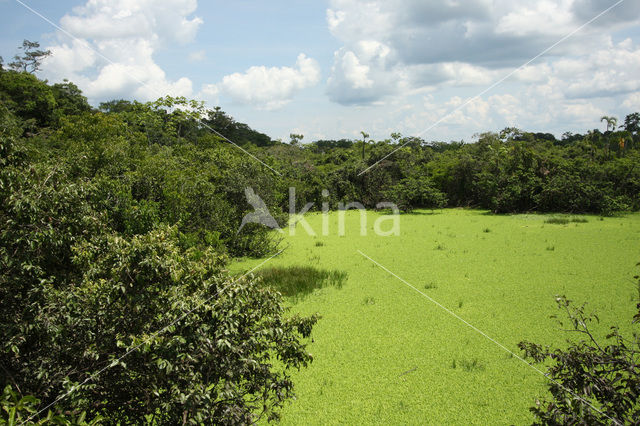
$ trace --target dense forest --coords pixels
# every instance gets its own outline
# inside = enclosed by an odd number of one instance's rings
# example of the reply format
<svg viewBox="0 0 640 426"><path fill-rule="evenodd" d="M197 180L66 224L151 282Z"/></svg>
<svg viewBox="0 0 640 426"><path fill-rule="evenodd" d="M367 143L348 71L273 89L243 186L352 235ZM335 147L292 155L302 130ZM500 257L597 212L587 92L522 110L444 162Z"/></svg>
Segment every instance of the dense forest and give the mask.
<svg viewBox="0 0 640 426"><path fill-rule="evenodd" d="M614 117L604 117L608 130L556 136L511 128L479 134L473 143L430 141L394 133L388 140L370 141L364 132L359 140L323 140L301 144L302 135L292 135L290 143L275 141L223 112L183 98L164 97L152 102L115 100L92 107L77 86L69 81L53 84L36 78L26 56L23 62L0 68L0 324L3 338L0 348L2 404L23 422L29 417L79 423L105 419L107 423L128 423L137 418L160 424L253 422L262 417L276 418L284 401L294 395L289 370L305 366L313 359L304 346L317 317L300 317L286 313L281 296L250 276L233 279L224 268L231 257L277 254L278 242L264 226L251 223L238 232L243 216L253 210L245 198L245 188L253 188L282 226L289 211L289 188L295 188L297 208L311 201L318 210L326 200L334 210L342 203L358 202L370 209L385 201L396 203L403 212L426 207L476 207L499 213L530 212L563 212L611 215L640 208L640 113L630 113L619 125Z"/></svg>

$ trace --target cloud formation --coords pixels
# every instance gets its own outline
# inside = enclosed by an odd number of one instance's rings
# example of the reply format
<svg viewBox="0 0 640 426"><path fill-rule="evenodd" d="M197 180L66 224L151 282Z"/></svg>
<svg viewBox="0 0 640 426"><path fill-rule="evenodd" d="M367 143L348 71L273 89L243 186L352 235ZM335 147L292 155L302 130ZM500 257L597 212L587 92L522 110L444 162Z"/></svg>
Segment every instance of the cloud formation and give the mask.
<svg viewBox="0 0 640 426"><path fill-rule="evenodd" d="M143 100L153 99L167 94L189 96L193 93L191 80L185 77L172 81L167 78L166 74L154 60L153 55L156 50L171 43L187 43L193 40L202 22L200 18L191 16L197 7L197 0L89 0L83 5L75 8L60 20L60 27L77 38L71 41L65 33L57 32L59 43L47 47L54 54L43 63L43 75L55 82L67 77L81 87L89 98L120 97L132 97Z"/></svg>
<svg viewBox="0 0 640 426"><path fill-rule="evenodd" d="M328 79L327 94L332 101L345 105L375 104L391 97L405 96L420 90L430 91L446 87L477 86L481 90L546 49L564 36L613 4L607 0L450 0L439 2L426 2L422 0L331 0L327 15L329 31L344 45L335 53L332 72ZM522 83L548 85L568 99L578 99L629 93L640 90L639 49L629 40L619 43L612 42L612 31L640 23L640 2L624 2L523 70L517 72L513 78Z"/></svg>
<svg viewBox="0 0 640 426"><path fill-rule="evenodd" d="M247 104L260 109L272 110L280 108L288 103L300 90L316 85L320 80L320 68L317 62L301 53L298 55L295 67L277 67L253 66L243 73L234 73L223 77L222 81L214 86L208 85L202 90L215 95L219 93L229 97L240 104Z"/></svg>

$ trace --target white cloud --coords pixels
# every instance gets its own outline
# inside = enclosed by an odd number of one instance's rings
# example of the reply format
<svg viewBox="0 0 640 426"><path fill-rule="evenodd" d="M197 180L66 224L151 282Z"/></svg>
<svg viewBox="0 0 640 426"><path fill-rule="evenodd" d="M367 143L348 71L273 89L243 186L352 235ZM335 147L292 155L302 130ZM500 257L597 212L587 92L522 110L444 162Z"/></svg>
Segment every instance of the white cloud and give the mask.
<svg viewBox="0 0 640 426"><path fill-rule="evenodd" d="M228 96L238 103L251 105L257 108L271 110L280 108L289 102L300 90L316 85L320 80L320 68L317 62L301 53L297 58L295 68L289 67L277 67L253 66L243 73L234 73L223 77L222 81L215 86L216 93ZM209 85L207 90L213 91L213 86Z"/></svg>
<svg viewBox="0 0 640 426"><path fill-rule="evenodd" d="M370 68L369 66L361 64L359 60L352 51L346 51L342 58L342 62L341 65L343 69L345 80L354 88L358 89L365 88L369 88L373 85L373 81L368 78Z"/></svg>
<svg viewBox="0 0 640 426"><path fill-rule="evenodd" d="M88 0L85 5L74 8L71 14L65 15L60 21L62 27L78 38L91 39L96 41L117 39L142 38L160 43L173 41L184 43L192 41L203 20L197 17L187 18L197 9L197 0Z"/></svg>
<svg viewBox="0 0 640 426"><path fill-rule="evenodd" d="M574 27L574 16L570 9L573 0L554 1L542 0L543 1L532 2L530 5L519 8L499 18L495 33L502 34L509 34L519 36L540 35L538 34L563 36L566 33L568 28Z"/></svg>
<svg viewBox="0 0 640 426"><path fill-rule="evenodd" d="M573 60L575 65L573 74L564 76L571 81L566 92L568 97L573 98L611 96L616 94L633 92L640 90L640 47L633 45L630 40L626 40L621 43L594 52L586 57Z"/></svg>
<svg viewBox="0 0 640 426"><path fill-rule="evenodd" d="M90 99L133 97L144 100L154 99L167 94L190 96L192 92L192 82L184 76L172 82L152 57L156 50L172 43L187 43L193 40L202 20L197 17L191 17L197 6L197 0L89 0L83 5L75 8L60 20L61 27L77 39L70 41L67 35L58 32L59 44L47 46L54 54L43 62L43 76L56 82L67 77L77 84Z"/></svg>
<svg viewBox="0 0 640 426"><path fill-rule="evenodd" d="M81 72L95 65L98 56L89 43L83 40L73 40L70 45L67 43L48 47L53 54L45 60L44 65L46 71L65 76L70 76L78 72Z"/></svg>

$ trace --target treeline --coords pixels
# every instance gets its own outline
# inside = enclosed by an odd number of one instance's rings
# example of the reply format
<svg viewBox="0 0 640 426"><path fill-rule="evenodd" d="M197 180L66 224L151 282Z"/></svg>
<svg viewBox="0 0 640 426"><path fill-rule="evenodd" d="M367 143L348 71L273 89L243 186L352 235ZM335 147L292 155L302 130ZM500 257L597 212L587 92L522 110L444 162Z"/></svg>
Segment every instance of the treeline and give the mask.
<svg viewBox="0 0 640 426"><path fill-rule="evenodd" d="M298 170L294 172L298 194L306 194L306 201L320 202L320 187L329 189L335 206L340 201L361 201L366 207L373 207L380 201L394 201L404 210L422 207L472 207L488 209L496 213L507 213L532 211L611 214L640 208L640 170L637 166L640 159L639 125L640 113L627 115L623 129L603 133L595 130L583 136L566 134L560 141L550 134L531 133L512 128L506 129L499 133L485 133L478 136L477 142L468 144L462 143L427 142L417 138L400 138L376 142L354 141L322 141L299 148Z"/></svg>

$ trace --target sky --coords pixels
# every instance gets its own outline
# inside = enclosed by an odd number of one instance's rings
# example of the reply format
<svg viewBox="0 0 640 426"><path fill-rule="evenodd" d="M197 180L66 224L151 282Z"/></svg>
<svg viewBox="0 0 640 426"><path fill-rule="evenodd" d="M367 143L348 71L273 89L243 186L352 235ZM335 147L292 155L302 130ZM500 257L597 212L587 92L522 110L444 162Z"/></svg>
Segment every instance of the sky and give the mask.
<svg viewBox="0 0 640 426"><path fill-rule="evenodd" d="M80 87L93 105L112 99L152 100L168 94L206 101L208 107L220 106L226 113L275 139L289 140L289 133L304 134L304 142L322 139L358 138L362 130L375 139L386 139L394 132L438 141L471 140L479 133L511 127L561 136L564 132L585 133L588 129L607 128L599 119L605 115L618 117L621 123L626 115L640 110L640 0L270 0L232 0L0 0L0 54L8 63L24 39L38 42L53 53L43 64L37 76L55 83L68 78Z"/></svg>

